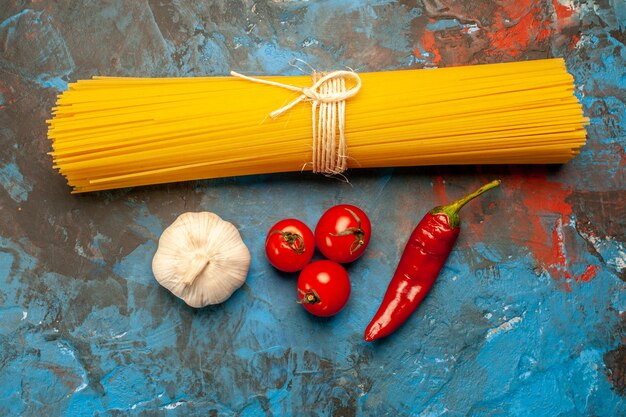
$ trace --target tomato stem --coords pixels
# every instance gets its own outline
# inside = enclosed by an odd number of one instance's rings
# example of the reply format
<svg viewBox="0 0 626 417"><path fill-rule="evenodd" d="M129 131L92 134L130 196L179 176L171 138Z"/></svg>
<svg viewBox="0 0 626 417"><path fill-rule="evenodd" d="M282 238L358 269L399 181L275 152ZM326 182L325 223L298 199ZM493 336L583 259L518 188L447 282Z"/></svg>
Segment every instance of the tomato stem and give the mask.
<svg viewBox="0 0 626 417"><path fill-rule="evenodd" d="M308 305L315 304L321 302L321 300L318 294L315 290L311 288L310 290L305 292L299 289L298 290L299 293L303 294L303 298L299 300L298 299L298 303L303 304L310 304Z"/></svg>
<svg viewBox="0 0 626 417"><path fill-rule="evenodd" d="M341 236L354 235L355 239L350 247L350 254L353 254L355 252L365 243L364 238L365 233L361 226L361 220L357 214L351 209L346 207L345 209L352 215L357 222L357 227L351 227L344 230L338 233L330 233L331 236Z"/></svg>
<svg viewBox="0 0 626 417"><path fill-rule="evenodd" d="M284 240L287 244L296 254L300 255L304 253L306 249L303 237L299 234L296 233L286 232L279 230L273 230L270 234L270 236L278 233L282 236Z"/></svg>

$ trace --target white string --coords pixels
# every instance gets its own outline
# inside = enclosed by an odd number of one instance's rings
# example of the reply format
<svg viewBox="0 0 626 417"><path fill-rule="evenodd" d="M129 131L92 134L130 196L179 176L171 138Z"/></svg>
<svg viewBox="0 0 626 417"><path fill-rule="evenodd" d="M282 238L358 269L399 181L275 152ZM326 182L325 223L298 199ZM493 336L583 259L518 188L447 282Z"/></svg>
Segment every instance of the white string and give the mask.
<svg viewBox="0 0 626 417"><path fill-rule="evenodd" d="M299 58L294 58L289 61L289 65L299 70L301 73L306 74L311 74L316 72L315 68L314 68L307 62ZM298 63L301 63L310 69L310 71L306 71L299 66L298 67Z"/></svg>
<svg viewBox="0 0 626 417"><path fill-rule="evenodd" d="M330 175L340 174L347 169L347 147L345 141L345 100L356 95L361 87L361 79L355 72L340 70L320 75L313 71L313 85L309 87L299 87L272 81L251 77L233 71L229 72L233 76L253 82L279 87L301 93L297 98L281 108L270 113L270 117L276 118L303 101L310 101L312 105L312 124L313 172L319 172ZM353 79L356 84L350 88L346 89L346 79ZM337 130L339 134L339 139L337 142Z"/></svg>

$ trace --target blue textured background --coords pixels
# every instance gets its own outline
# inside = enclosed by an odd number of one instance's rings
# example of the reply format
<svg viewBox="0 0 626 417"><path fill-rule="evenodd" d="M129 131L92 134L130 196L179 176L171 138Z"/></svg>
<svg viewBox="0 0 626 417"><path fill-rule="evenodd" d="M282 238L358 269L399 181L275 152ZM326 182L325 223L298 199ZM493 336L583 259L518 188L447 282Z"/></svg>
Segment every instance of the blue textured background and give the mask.
<svg viewBox="0 0 626 417"><path fill-rule="evenodd" d="M0 9L0 416L316 416L626 416L626 249L625 139L626 133L626 4L623 0L481 1L203 1L124 1L92 2L3 0ZM590 119L589 142L579 157L564 167L443 167L357 171L350 173L351 185L299 173L185 183L72 196L60 175L52 171L45 123L56 96L69 82L95 75L142 76L189 76L226 73L230 69L256 74L290 74L289 59L300 58L323 70L349 66L361 71L435 67L539 58L563 55L577 82L577 92ZM313 227L324 209L339 202L362 206L374 223L374 237L365 256L349 268L354 289L349 306L332 319L314 319L295 303L295 276L277 274L263 258L264 232L279 218L296 216ZM223 305L193 311L156 284L149 266L160 234L181 212L210 210L237 225L253 256L248 283ZM432 293L408 323L393 336L375 345L362 342L362 332L376 309L411 230L428 209L496 177L503 179L503 186L465 208L462 234Z"/></svg>

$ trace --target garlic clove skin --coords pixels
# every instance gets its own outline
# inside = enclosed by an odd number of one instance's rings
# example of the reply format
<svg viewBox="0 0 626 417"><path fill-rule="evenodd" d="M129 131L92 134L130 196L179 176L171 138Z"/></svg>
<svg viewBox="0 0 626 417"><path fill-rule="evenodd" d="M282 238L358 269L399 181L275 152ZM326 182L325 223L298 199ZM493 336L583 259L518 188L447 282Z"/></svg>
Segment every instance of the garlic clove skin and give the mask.
<svg viewBox="0 0 626 417"><path fill-rule="evenodd" d="M249 269L251 256L237 229L233 224L223 220L216 214L209 212L188 212L179 216L162 234L152 264L153 272L157 281L175 295L185 301L189 306L198 308L213 304L218 304L228 299L232 293L244 284Z"/></svg>

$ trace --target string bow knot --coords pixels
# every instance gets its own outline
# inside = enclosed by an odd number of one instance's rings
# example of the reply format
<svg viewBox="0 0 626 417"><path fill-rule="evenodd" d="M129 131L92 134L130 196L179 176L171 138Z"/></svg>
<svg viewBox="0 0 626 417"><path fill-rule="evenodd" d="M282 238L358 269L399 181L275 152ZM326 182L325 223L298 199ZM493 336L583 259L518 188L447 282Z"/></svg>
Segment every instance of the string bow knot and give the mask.
<svg viewBox="0 0 626 417"><path fill-rule="evenodd" d="M301 95L285 106L270 113L271 118L276 118L302 101L308 100L320 103L333 103L343 101L356 95L359 91L362 85L360 77L353 71L338 70L338 71L329 72L322 76L310 87L299 87L287 84L247 76L234 71L230 71L230 75L258 83L275 86L302 93ZM319 89L329 81L338 80L344 80L349 77L355 81L355 85L348 89L341 91L336 89L328 92L320 92Z"/></svg>
<svg viewBox="0 0 626 417"><path fill-rule="evenodd" d="M313 157L313 172L320 172L330 175L340 174L347 169L347 152L345 140L345 100L354 96L358 93L362 85L360 77L353 71L340 70L321 74L313 72L313 85L309 87L299 87L263 79L250 77L231 70L230 75L254 82L279 87L301 93L298 97L286 105L270 113L270 117L276 118L303 101L310 101L312 105ZM346 79L351 79L355 82L350 88L346 88ZM339 132L339 140L336 139Z"/></svg>

